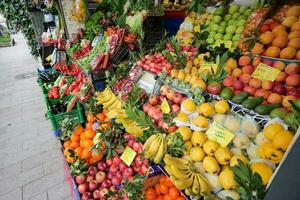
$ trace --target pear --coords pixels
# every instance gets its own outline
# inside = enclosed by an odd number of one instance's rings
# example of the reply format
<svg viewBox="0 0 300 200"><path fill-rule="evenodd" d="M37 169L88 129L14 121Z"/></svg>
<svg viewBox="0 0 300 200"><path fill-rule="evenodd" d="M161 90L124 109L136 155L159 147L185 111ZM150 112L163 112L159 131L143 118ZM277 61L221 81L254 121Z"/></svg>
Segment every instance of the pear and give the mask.
<svg viewBox="0 0 300 200"><path fill-rule="evenodd" d="M214 154L215 157L219 163L219 164L224 165L228 165L230 162L231 157L231 153L229 149L224 147L219 147L215 153Z"/></svg>
<svg viewBox="0 0 300 200"><path fill-rule="evenodd" d="M203 168L209 173L216 175L219 173L220 169L220 167L217 161L214 157L210 156L206 156L203 160Z"/></svg>
<svg viewBox="0 0 300 200"><path fill-rule="evenodd" d="M219 147L220 145L216 142L212 140L207 140L203 145L203 149L206 154L210 156L213 156L215 152Z"/></svg>

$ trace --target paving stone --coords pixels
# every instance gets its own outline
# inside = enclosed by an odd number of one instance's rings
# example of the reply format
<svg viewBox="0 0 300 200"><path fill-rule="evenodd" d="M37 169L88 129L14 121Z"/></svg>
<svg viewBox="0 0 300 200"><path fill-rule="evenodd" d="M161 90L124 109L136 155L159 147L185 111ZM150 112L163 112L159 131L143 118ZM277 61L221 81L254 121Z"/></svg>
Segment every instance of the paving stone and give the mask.
<svg viewBox="0 0 300 200"><path fill-rule="evenodd" d="M16 188L15 186L14 190L10 191L10 192L3 195L0 195L0 200L22 200L22 189L19 187Z"/></svg>
<svg viewBox="0 0 300 200"><path fill-rule="evenodd" d="M29 199L30 200L48 200L47 195L47 194L48 193L44 192L40 194L38 194L38 195L34 197Z"/></svg>
<svg viewBox="0 0 300 200"><path fill-rule="evenodd" d="M63 182L58 185L57 185L49 190L48 190L47 194L48 192L48 200L63 200L68 197L70 196L70 189L68 183L69 182Z"/></svg>
<svg viewBox="0 0 300 200"><path fill-rule="evenodd" d="M43 165L39 165L39 166L33 168L26 171L24 171L18 176L19 180L18 181L18 185L20 185L22 186L34 181L39 178L43 177L45 174Z"/></svg>

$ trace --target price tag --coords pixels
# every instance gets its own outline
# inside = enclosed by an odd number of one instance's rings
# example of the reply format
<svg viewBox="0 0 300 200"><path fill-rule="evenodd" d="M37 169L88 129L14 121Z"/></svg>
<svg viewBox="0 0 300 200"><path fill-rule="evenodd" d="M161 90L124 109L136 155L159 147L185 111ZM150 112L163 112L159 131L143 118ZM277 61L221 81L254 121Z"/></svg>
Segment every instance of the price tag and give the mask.
<svg viewBox="0 0 300 200"><path fill-rule="evenodd" d="M127 166L130 166L134 159L137 153L132 149L128 146L125 149L125 150L122 154L120 158L123 162L124 161Z"/></svg>
<svg viewBox="0 0 300 200"><path fill-rule="evenodd" d="M164 99L163 102L162 102L160 107L163 113L166 114L170 113L171 110L169 105L166 99Z"/></svg>
<svg viewBox="0 0 300 200"><path fill-rule="evenodd" d="M218 65L214 63L204 62L206 63L203 63L200 67L199 71L200 73L204 73L208 74L206 73L211 73L213 69L213 72L216 72L218 68Z"/></svg>
<svg viewBox="0 0 300 200"><path fill-rule="evenodd" d="M213 122L210 127L206 132L206 134L210 140L216 141L217 142L223 147L225 147L231 142L235 135L221 125L215 122Z"/></svg>
<svg viewBox="0 0 300 200"><path fill-rule="evenodd" d="M252 74L252 77L255 78L263 80L275 81L277 77L280 73L280 70L277 69L269 66L265 64L262 63L261 62Z"/></svg>

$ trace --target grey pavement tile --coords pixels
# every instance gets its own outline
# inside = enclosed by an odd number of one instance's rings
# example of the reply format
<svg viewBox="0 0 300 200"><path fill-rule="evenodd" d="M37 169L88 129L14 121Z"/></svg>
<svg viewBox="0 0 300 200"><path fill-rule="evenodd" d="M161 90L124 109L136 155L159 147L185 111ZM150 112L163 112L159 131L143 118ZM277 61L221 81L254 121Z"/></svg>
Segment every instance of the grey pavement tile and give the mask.
<svg viewBox="0 0 300 200"><path fill-rule="evenodd" d="M15 187L14 190L11 191L3 195L0 195L0 200L22 200L22 189L19 187Z"/></svg>
<svg viewBox="0 0 300 200"><path fill-rule="evenodd" d="M31 198L28 200L48 200L47 195L47 194L48 193L44 192L39 194L38 195Z"/></svg>
<svg viewBox="0 0 300 200"><path fill-rule="evenodd" d="M64 181L64 182L61 183L55 186L47 191L48 196L48 200L63 200L68 197L70 196L70 187L69 183Z"/></svg>
<svg viewBox="0 0 300 200"><path fill-rule="evenodd" d="M5 168L1 168L0 171L0 179L9 178L13 176L17 176L22 173L22 162L17 162L19 163L16 163Z"/></svg>
<svg viewBox="0 0 300 200"><path fill-rule="evenodd" d="M22 186L34 181L39 178L43 177L45 174L44 170L43 165L39 165L39 166L33 168L26 171L23 171L18 177L18 185Z"/></svg>

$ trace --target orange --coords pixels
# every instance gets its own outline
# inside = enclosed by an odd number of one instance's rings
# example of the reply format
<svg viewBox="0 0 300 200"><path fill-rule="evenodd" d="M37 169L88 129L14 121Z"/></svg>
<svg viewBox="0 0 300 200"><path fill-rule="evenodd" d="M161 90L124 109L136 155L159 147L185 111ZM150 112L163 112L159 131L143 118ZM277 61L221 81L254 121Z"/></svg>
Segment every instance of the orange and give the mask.
<svg viewBox="0 0 300 200"><path fill-rule="evenodd" d="M168 194L164 196L163 200L173 200Z"/></svg>
<svg viewBox="0 0 300 200"><path fill-rule="evenodd" d="M84 148L91 148L93 145L93 141L89 139L84 139L86 140L81 140L80 142L80 146Z"/></svg>
<svg viewBox="0 0 300 200"><path fill-rule="evenodd" d="M156 200L163 200L163 197L165 196L160 195L156 197Z"/></svg>
<svg viewBox="0 0 300 200"><path fill-rule="evenodd" d="M87 123L86 125L86 129L88 129L89 131L89 129L93 130L93 123Z"/></svg>
<svg viewBox="0 0 300 200"><path fill-rule="evenodd" d="M68 140L64 142L63 146L65 149L69 147L70 147L71 141L72 140Z"/></svg>
<svg viewBox="0 0 300 200"><path fill-rule="evenodd" d="M171 180L167 179L165 182L166 186L169 187L173 186L173 182L172 184Z"/></svg>
<svg viewBox="0 0 300 200"><path fill-rule="evenodd" d="M76 135L80 135L84 130L84 128L80 125L79 125L75 128L74 132Z"/></svg>
<svg viewBox="0 0 300 200"><path fill-rule="evenodd" d="M105 117L104 122L109 122L111 120L107 117Z"/></svg>
<svg viewBox="0 0 300 200"><path fill-rule="evenodd" d="M111 124L107 122L108 123L105 123L101 124L101 128L105 129L103 130L108 129L111 125Z"/></svg>
<svg viewBox="0 0 300 200"><path fill-rule="evenodd" d="M176 199L177 200L185 200L185 198L181 196Z"/></svg>
<svg viewBox="0 0 300 200"><path fill-rule="evenodd" d="M87 121L91 123L93 123L95 119L93 115L92 114L88 114L87 117Z"/></svg>
<svg viewBox="0 0 300 200"><path fill-rule="evenodd" d="M72 142L79 142L80 138L80 136L75 133L74 132L71 136L71 138L70 138Z"/></svg>
<svg viewBox="0 0 300 200"><path fill-rule="evenodd" d="M168 194L168 187L165 183L161 183L160 186L160 192L165 195Z"/></svg>
<svg viewBox="0 0 300 200"><path fill-rule="evenodd" d="M155 190L158 196L159 195L161 194L160 189L160 184L158 182L155 186Z"/></svg>
<svg viewBox="0 0 300 200"><path fill-rule="evenodd" d="M71 150L71 148L65 148L63 154L64 152L65 157L68 157L70 154L69 150Z"/></svg>
<svg viewBox="0 0 300 200"><path fill-rule="evenodd" d="M169 196L173 199L175 199L179 197L180 196L180 192L179 191L176 187L172 186L169 190Z"/></svg>
<svg viewBox="0 0 300 200"><path fill-rule="evenodd" d="M105 115L102 113L100 113L96 115L96 118L101 122L103 122L105 118Z"/></svg>
<svg viewBox="0 0 300 200"><path fill-rule="evenodd" d="M169 180L168 179L166 176L162 176L159 181L161 183L163 183Z"/></svg>
<svg viewBox="0 0 300 200"><path fill-rule="evenodd" d="M103 109L102 111L102 115L103 113L106 117L108 111L105 109Z"/></svg>
<svg viewBox="0 0 300 200"><path fill-rule="evenodd" d="M70 145L70 148L74 149L78 147L79 147L79 143L77 142L72 141Z"/></svg>
<svg viewBox="0 0 300 200"><path fill-rule="evenodd" d="M82 158L86 159L91 158L92 154L92 151L90 149L86 148L84 150L83 148L82 154Z"/></svg>
<svg viewBox="0 0 300 200"><path fill-rule="evenodd" d="M86 130L84 133L85 137L89 139L93 139L94 138L96 134L95 131L88 129L90 130Z"/></svg>
<svg viewBox="0 0 300 200"><path fill-rule="evenodd" d="M74 158L73 158L69 156L67 156L66 159L68 163L73 163L74 162Z"/></svg>
<svg viewBox="0 0 300 200"><path fill-rule="evenodd" d="M75 150L76 155L80 157L82 156L82 154L83 148L79 146L79 148L78 146Z"/></svg>
<svg viewBox="0 0 300 200"><path fill-rule="evenodd" d="M103 156L103 152L102 151L99 155L97 152L93 151L92 156L92 157L95 161L99 161L102 160Z"/></svg>
<svg viewBox="0 0 300 200"><path fill-rule="evenodd" d="M152 187L147 189L145 194L146 198L146 200L155 200L156 198L156 192L155 191Z"/></svg>

